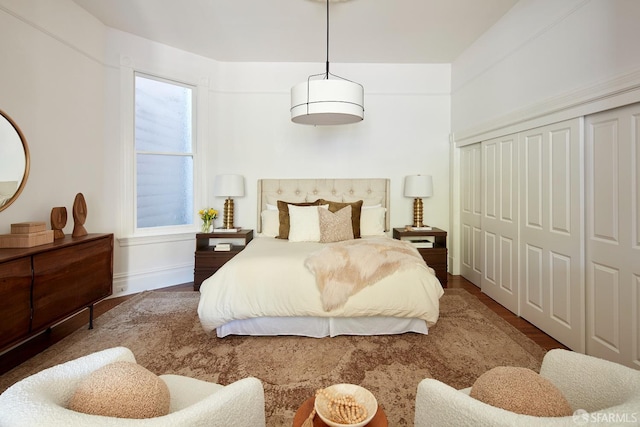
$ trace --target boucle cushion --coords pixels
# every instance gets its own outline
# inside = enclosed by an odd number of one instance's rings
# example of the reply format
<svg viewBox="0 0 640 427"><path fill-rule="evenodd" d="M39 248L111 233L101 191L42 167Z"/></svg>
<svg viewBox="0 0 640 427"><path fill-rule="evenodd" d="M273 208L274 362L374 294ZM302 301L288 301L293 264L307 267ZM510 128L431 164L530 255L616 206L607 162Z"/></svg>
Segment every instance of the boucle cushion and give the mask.
<svg viewBox="0 0 640 427"><path fill-rule="evenodd" d="M337 212L347 206L351 206L351 219L352 225L354 238L360 238L361 236L360 226L361 218L361 212L363 204L363 200L359 200L354 202L347 203L331 201L323 199L320 199L320 204L329 204L329 212Z"/></svg>
<svg viewBox="0 0 640 427"><path fill-rule="evenodd" d="M542 417L558 417L572 415L573 412L567 400L552 382L530 369L518 367L496 367L484 373L476 380L471 389L470 396L487 404L520 414Z"/></svg>
<svg viewBox="0 0 640 427"><path fill-rule="evenodd" d="M318 208L319 219L320 237L319 241L324 243L341 241L354 239L354 234L352 224L351 206L348 205L334 213L333 213L328 210Z"/></svg>
<svg viewBox="0 0 640 427"><path fill-rule="evenodd" d="M320 199L313 202L308 202L292 203L279 200L278 199L277 204L279 215L279 233L277 238L284 239L288 239L290 230L290 219L288 205L301 206L319 206Z"/></svg>
<svg viewBox="0 0 640 427"><path fill-rule="evenodd" d="M93 372L80 382L68 405L68 409L88 414L122 418L149 418L168 415L170 406L170 400L169 389L162 379L143 367L133 362L119 361L107 365Z"/></svg>

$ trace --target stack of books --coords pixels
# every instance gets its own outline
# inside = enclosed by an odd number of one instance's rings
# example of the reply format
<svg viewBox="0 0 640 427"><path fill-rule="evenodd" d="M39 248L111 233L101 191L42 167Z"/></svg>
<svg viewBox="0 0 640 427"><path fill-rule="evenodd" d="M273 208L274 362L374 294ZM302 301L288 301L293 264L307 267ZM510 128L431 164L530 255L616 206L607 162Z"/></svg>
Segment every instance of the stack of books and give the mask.
<svg viewBox="0 0 640 427"><path fill-rule="evenodd" d="M237 232L242 228L238 227L230 228L217 227L219 228L214 228L213 231L215 233L232 233Z"/></svg>
<svg viewBox="0 0 640 427"><path fill-rule="evenodd" d="M215 251L230 251L231 249L231 244L229 243L219 243L215 245L214 250Z"/></svg>
<svg viewBox="0 0 640 427"><path fill-rule="evenodd" d="M434 246L433 242L427 239L421 240L413 240L413 239L409 241L416 247L419 248L433 248Z"/></svg>

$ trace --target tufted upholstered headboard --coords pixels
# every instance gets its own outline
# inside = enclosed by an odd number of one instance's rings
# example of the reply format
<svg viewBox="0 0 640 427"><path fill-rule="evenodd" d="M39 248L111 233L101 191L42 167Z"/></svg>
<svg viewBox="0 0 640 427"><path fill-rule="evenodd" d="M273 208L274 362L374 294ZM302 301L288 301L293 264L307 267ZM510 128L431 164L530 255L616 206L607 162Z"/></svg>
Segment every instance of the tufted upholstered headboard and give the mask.
<svg viewBox="0 0 640 427"><path fill-rule="evenodd" d="M276 205L278 200L293 202L313 201L320 198L335 201L345 201L350 202L364 199L364 205L380 204L387 209L385 221L385 232L390 229L390 217L389 213L390 203L389 189L390 185L390 180L386 178L373 178L369 179L359 178L345 179L264 179L258 180L258 212L257 231L261 233L261 211L267 208L267 204Z"/></svg>

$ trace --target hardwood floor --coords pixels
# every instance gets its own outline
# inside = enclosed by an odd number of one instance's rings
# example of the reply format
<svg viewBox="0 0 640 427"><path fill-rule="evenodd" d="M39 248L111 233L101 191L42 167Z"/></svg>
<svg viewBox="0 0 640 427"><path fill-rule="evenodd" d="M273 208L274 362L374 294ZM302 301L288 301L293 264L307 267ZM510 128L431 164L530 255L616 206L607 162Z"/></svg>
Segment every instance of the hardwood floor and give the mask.
<svg viewBox="0 0 640 427"><path fill-rule="evenodd" d="M87 327L89 318L88 309L67 319L49 330L18 346L0 355L0 375L6 372L46 349L81 327ZM479 288L460 276L448 275L448 288L461 288L476 296L484 304L543 348L547 350L566 347L525 320L518 317L481 292ZM94 306L94 318L98 317L134 295L105 299ZM155 290L164 292L187 291L193 291L193 282Z"/></svg>
<svg viewBox="0 0 640 427"><path fill-rule="evenodd" d="M556 349L554 348L569 349L524 319L517 316L480 291L480 288L474 285L463 277L458 275L456 276L448 275L448 288L463 288L476 297L488 307L502 318L539 345L546 350Z"/></svg>

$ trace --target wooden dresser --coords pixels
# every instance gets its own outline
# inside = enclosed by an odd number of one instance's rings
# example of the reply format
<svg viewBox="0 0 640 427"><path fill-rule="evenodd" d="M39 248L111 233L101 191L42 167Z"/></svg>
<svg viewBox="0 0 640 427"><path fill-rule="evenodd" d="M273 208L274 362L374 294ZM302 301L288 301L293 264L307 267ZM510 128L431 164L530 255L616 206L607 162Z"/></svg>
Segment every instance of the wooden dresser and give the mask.
<svg viewBox="0 0 640 427"><path fill-rule="evenodd" d="M86 308L90 308L90 328L93 320L93 304L112 294L113 270L113 234L91 234L81 237L67 236L52 243L29 248L0 249L0 352L45 330L61 320Z"/></svg>

